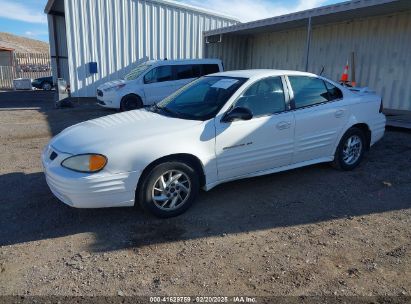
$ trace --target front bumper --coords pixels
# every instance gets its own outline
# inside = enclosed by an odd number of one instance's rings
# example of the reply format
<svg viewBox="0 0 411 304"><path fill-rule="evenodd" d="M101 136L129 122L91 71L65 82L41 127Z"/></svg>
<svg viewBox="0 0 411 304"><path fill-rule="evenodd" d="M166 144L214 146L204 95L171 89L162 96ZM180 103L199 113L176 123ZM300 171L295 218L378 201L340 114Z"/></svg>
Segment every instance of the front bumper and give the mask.
<svg viewBox="0 0 411 304"><path fill-rule="evenodd" d="M99 96L97 93L97 103L98 105L106 108L110 108L119 109L120 107L119 102L117 102L118 96L115 94L111 92L103 92L103 96Z"/></svg>
<svg viewBox="0 0 411 304"><path fill-rule="evenodd" d="M113 174L103 171L93 174L80 173L68 170L60 165L61 161L71 155L58 151L51 147L47 147L42 155L42 160L47 183L50 189L55 196L64 203L72 207L81 208L95 208L114 207L133 206L135 198L135 190L140 174L136 172L117 173ZM59 155L53 160L50 159L50 156L53 151Z"/></svg>

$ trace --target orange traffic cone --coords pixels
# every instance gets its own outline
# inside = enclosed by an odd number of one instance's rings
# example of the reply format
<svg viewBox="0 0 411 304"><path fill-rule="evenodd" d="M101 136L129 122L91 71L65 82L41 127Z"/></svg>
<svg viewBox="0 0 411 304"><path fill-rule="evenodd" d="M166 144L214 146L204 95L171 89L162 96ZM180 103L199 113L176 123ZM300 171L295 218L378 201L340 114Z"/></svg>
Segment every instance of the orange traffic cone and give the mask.
<svg viewBox="0 0 411 304"><path fill-rule="evenodd" d="M345 83L348 82L348 68L349 68L348 64L348 60L347 59L347 63L344 69L343 73L341 77L341 82Z"/></svg>

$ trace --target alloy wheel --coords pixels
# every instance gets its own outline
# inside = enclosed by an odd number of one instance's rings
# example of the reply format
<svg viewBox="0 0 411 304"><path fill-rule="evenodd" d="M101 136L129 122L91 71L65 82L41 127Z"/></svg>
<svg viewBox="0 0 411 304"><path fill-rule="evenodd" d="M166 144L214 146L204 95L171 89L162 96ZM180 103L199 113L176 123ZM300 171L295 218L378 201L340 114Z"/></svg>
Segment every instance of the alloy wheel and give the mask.
<svg viewBox="0 0 411 304"><path fill-rule="evenodd" d="M182 206L188 199L190 195L191 191L191 182L188 176L184 172L177 170L170 170L161 175L154 184L152 191L152 199L155 205L159 208L163 210L170 211L177 209Z"/></svg>
<svg viewBox="0 0 411 304"><path fill-rule="evenodd" d="M343 153L343 160L345 164L350 165L355 164L353 163L357 162L361 155L363 146L361 138L357 135L353 135L349 137L348 137L345 143L344 142Z"/></svg>

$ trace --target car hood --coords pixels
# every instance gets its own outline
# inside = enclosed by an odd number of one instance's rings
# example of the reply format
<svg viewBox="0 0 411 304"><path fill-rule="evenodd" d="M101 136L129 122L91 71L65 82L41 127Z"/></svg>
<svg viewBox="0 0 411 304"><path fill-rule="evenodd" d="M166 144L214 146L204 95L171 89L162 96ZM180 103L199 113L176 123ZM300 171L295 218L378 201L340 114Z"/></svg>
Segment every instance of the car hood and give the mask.
<svg viewBox="0 0 411 304"><path fill-rule="evenodd" d="M108 89L122 84L126 84L128 82L125 80L123 80L119 79L121 80L116 80L107 82L99 86L98 87L99 90L103 90L103 91Z"/></svg>
<svg viewBox="0 0 411 304"><path fill-rule="evenodd" d="M131 141L143 141L147 139L152 139L158 136L163 136L170 133L188 130L193 127L202 123L201 121L186 120L168 117L148 111L144 110L136 110L107 116L87 121L70 127L64 130L50 141L50 145L58 151L70 154L95 153L102 153L108 148L112 148Z"/></svg>

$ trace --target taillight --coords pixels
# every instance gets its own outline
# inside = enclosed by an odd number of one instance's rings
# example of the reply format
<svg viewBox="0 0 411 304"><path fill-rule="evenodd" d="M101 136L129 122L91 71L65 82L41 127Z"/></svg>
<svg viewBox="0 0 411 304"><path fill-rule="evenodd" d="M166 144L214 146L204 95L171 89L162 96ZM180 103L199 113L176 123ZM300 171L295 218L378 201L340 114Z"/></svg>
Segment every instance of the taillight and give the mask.
<svg viewBox="0 0 411 304"><path fill-rule="evenodd" d="M381 98L380 108L379 109L379 113L382 113L384 108L383 107L383 101Z"/></svg>

